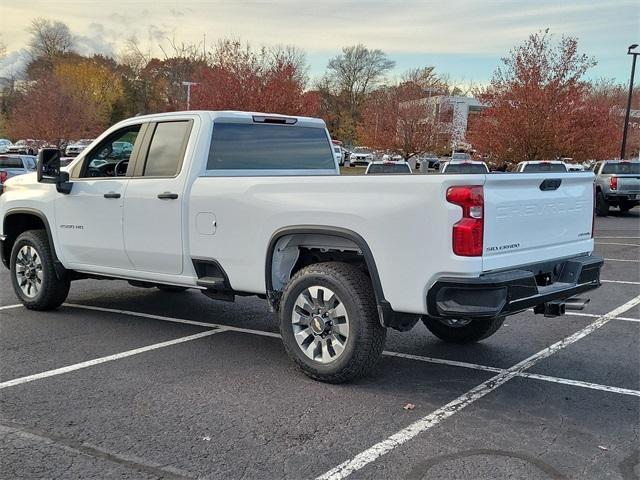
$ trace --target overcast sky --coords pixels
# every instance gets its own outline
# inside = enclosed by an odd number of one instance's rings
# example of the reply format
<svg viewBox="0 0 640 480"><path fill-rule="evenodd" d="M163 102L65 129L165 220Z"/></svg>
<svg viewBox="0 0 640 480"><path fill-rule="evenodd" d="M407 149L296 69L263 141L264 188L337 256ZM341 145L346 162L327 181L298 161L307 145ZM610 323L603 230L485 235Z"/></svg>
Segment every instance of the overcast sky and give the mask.
<svg viewBox="0 0 640 480"><path fill-rule="evenodd" d="M599 64L588 75L593 78L606 77L625 83L629 78L630 62L625 50L630 43L640 43L640 0L573 0L569 1L531 0L504 1L492 0L386 0L208 0L184 0L180 2L160 0L18 0L0 0L1 40L8 48L9 55L0 66L0 75L18 67L24 58L18 53L28 42L28 25L34 18L43 17L66 22L77 37L78 49L83 53L117 54L126 38L135 35L141 43L155 48L168 37L187 42L201 42L205 34L207 44L223 36L238 37L256 46L282 43L295 45L306 50L312 76L321 75L329 59L343 46L362 43L369 47L383 49L397 64L397 73L412 67L434 65L442 73L449 73L454 79L484 83L510 48L526 39L529 33L548 27L558 37L563 34L578 37L582 51L596 58Z"/></svg>

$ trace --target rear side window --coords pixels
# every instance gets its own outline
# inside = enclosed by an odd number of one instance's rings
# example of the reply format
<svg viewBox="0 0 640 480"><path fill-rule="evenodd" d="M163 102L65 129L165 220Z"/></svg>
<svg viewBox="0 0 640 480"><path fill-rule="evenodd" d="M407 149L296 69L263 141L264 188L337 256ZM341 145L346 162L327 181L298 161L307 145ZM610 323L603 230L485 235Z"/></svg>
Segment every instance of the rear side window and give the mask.
<svg viewBox="0 0 640 480"><path fill-rule="evenodd" d="M640 174L640 162L619 162L617 163L605 163L604 168L603 166L602 174Z"/></svg>
<svg viewBox="0 0 640 480"><path fill-rule="evenodd" d="M303 169L335 169L335 162L332 145L329 140L324 129L320 128L265 124L249 124L215 123L207 166L207 170L280 170Z"/></svg>
<svg viewBox="0 0 640 480"><path fill-rule="evenodd" d="M22 160L20 158L10 157L0 157L0 168L23 168Z"/></svg>
<svg viewBox="0 0 640 480"><path fill-rule="evenodd" d="M567 172L567 168L563 164L551 163L540 163L538 164L528 164L524 166L523 172L528 173L537 173L552 172L556 173L561 172Z"/></svg>
<svg viewBox="0 0 640 480"><path fill-rule="evenodd" d="M157 124L150 144L144 169L143 176L166 177L171 177L176 175L180 170L186 145L190 124L188 121L178 121L176 122L165 122Z"/></svg>

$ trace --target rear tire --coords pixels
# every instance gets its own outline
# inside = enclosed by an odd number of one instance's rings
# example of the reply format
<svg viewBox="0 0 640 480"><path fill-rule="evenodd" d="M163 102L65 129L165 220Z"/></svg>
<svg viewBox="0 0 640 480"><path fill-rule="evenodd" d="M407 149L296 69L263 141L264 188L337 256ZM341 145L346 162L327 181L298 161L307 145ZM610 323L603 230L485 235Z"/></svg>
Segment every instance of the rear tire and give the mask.
<svg viewBox="0 0 640 480"><path fill-rule="evenodd" d="M25 232L18 236L12 248L10 259L10 267L12 284L16 294L26 308L34 310L50 310L59 307L67 298L71 282L67 278L58 279L55 270L53 256L46 231L42 230L32 230Z"/></svg>
<svg viewBox="0 0 640 480"><path fill-rule="evenodd" d="M430 332L443 341L450 343L464 344L476 342L487 338L495 333L503 324L505 317L500 317L493 319L482 319L472 320L467 323L462 323L455 325L455 320L446 323L444 321L428 317L424 317L423 322Z"/></svg>
<svg viewBox="0 0 640 480"><path fill-rule="evenodd" d="M381 356L386 338L386 330L380 323L373 289L369 277L356 266L338 262L327 262L308 266L297 272L284 289L279 316L280 329L285 349L292 360L305 374L316 380L329 383L342 383L364 375L372 370Z"/></svg>
<svg viewBox="0 0 640 480"><path fill-rule="evenodd" d="M156 286L160 291L174 293L178 293L186 291L189 288L185 287L176 286L168 285L158 285Z"/></svg>
<svg viewBox="0 0 640 480"><path fill-rule="evenodd" d="M608 202L607 202L603 193L600 190L596 195L596 215L599 216L604 217L608 216L610 207Z"/></svg>

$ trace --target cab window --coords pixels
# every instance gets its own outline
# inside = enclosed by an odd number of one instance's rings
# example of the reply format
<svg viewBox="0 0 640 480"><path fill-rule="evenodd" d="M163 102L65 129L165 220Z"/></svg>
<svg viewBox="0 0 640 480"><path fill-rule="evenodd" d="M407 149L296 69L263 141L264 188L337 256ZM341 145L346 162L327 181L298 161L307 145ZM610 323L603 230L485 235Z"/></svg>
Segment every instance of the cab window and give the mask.
<svg viewBox="0 0 640 480"><path fill-rule="evenodd" d="M129 161L137 141L139 141L139 136L141 125L132 125L119 130L113 133L102 141L87 154L79 178L96 177L100 178L107 177L112 177L127 176Z"/></svg>

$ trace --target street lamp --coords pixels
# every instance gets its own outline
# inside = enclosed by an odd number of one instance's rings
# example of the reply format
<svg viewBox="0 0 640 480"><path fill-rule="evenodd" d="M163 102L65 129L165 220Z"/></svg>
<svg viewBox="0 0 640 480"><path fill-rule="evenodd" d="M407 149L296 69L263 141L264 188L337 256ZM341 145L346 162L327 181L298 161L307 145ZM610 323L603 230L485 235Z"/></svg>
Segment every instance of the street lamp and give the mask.
<svg viewBox="0 0 640 480"><path fill-rule="evenodd" d="M187 86L187 110L191 110L190 109L191 87L194 85L198 85L198 83L197 82L185 81L180 82L183 86Z"/></svg>
<svg viewBox="0 0 640 480"><path fill-rule="evenodd" d="M637 52L632 51L638 47L638 44L633 44L628 47L627 54L633 56L631 73L628 97L627 107L625 117L623 132L623 136L621 150L621 154L620 158L623 159L625 158L626 143L628 130L628 126L630 114L632 98L633 87L634 81L634 76L637 56L640 55L640 52L636 51Z"/></svg>

